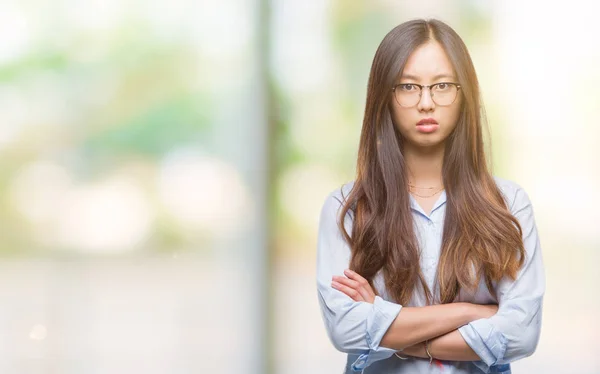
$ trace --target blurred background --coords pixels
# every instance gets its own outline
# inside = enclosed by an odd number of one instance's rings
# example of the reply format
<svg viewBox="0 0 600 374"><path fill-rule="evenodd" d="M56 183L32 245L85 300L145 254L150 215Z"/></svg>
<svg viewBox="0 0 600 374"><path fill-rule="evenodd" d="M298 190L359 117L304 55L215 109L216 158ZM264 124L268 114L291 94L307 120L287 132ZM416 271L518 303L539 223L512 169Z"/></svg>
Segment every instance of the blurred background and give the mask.
<svg viewBox="0 0 600 374"><path fill-rule="evenodd" d="M493 173L523 185L533 201L544 254L547 278L543 331L536 354L513 365L514 373L600 373L598 346L600 307L600 159L598 110L600 106L600 26L596 1L540 2L465 0L442 1L254 0L2 0L0 12L0 373L213 373L283 374L340 373L346 358L329 343L318 308L315 284L316 233L320 208L328 192L353 179L370 63L381 39L395 25L416 17L437 17L455 28L470 49L480 80L490 124Z"/></svg>

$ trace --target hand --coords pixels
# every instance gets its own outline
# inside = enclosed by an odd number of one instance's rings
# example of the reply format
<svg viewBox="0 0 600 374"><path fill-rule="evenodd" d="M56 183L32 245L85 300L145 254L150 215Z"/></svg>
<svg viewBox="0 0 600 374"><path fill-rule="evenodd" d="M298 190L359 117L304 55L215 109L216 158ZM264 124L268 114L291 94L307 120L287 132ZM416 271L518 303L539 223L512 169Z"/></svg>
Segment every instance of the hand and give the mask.
<svg viewBox="0 0 600 374"><path fill-rule="evenodd" d="M355 301L363 301L369 303L374 303L375 297L375 293L367 280L352 270L347 269L343 272L347 277L339 276L332 276L332 287L340 291L348 296Z"/></svg>

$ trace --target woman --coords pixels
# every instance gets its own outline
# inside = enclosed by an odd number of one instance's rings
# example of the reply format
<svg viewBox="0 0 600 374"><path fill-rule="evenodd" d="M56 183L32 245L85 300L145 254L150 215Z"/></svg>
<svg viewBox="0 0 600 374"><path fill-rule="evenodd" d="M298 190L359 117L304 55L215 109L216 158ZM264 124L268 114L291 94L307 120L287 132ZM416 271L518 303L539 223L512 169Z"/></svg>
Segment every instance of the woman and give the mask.
<svg viewBox="0 0 600 374"><path fill-rule="evenodd" d="M491 175L486 163L483 146L479 86L472 62L463 41L448 25L436 20L415 20L399 25L384 38L375 55L368 84L367 100L359 150L356 180L334 191L327 197L321 213L318 242L317 279L319 300L328 335L336 348L348 354L345 372L360 371L367 373L510 373L510 362L529 356L534 352L539 339L545 283L541 251L531 204L526 192L517 184Z"/></svg>

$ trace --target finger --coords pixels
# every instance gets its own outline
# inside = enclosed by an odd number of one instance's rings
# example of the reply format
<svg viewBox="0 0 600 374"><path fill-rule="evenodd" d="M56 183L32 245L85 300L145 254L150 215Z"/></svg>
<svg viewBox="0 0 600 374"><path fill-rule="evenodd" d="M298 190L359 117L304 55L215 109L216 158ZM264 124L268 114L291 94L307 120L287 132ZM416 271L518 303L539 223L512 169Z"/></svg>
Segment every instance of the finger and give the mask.
<svg viewBox="0 0 600 374"><path fill-rule="evenodd" d="M346 269L345 271L344 269L344 274L349 278L354 280L362 284L364 283L368 284L367 280L359 274L350 269Z"/></svg>
<svg viewBox="0 0 600 374"><path fill-rule="evenodd" d="M363 294L366 300L370 300L374 298L375 294L371 286L367 280L363 277L357 273L349 269L345 269L344 273L347 277L359 283L359 286L366 291Z"/></svg>
<svg viewBox="0 0 600 374"><path fill-rule="evenodd" d="M358 282L345 277L337 277L337 276L333 278L336 282L348 287L356 291L362 296L362 300L364 301L371 302L375 298L370 296L371 292L360 285Z"/></svg>
<svg viewBox="0 0 600 374"><path fill-rule="evenodd" d="M332 281L332 287L340 291L350 297L352 300L357 301L364 301L364 300L361 294L356 290L341 283L334 281Z"/></svg>
<svg viewBox="0 0 600 374"><path fill-rule="evenodd" d="M358 290L359 289L361 285L356 281L343 276L334 276L332 279L337 282L345 285L351 288Z"/></svg>
<svg viewBox="0 0 600 374"><path fill-rule="evenodd" d="M366 288L357 281L344 277L338 276L334 276L333 279L337 282L349 287L357 291L362 296L363 300L369 302L373 302L374 297L373 293L368 284L367 284Z"/></svg>

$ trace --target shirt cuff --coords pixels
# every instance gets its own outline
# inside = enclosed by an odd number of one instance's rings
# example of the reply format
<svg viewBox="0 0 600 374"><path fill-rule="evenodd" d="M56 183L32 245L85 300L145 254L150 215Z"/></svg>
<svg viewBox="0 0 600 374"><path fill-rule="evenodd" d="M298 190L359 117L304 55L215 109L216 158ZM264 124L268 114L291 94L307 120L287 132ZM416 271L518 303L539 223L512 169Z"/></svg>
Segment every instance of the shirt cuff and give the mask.
<svg viewBox="0 0 600 374"><path fill-rule="evenodd" d="M489 374L511 374L511 368L510 364L504 364L489 366L482 361L472 361L473 364L484 373Z"/></svg>
<svg viewBox="0 0 600 374"><path fill-rule="evenodd" d="M374 362L391 357L397 350L380 346L381 340L399 313L402 307L401 305L386 301L379 296L375 296L373 307L373 312L368 315L366 323L366 339L369 349L369 351L360 355L356 361L352 365L352 370L357 371L363 370Z"/></svg>
<svg viewBox="0 0 600 374"><path fill-rule="evenodd" d="M480 365L476 365L485 372L493 372L489 369L498 362L503 359L507 345L507 339L500 331L496 330L493 324L487 319L479 319L461 327L458 330L466 342L481 359L482 363L487 366L487 371Z"/></svg>

